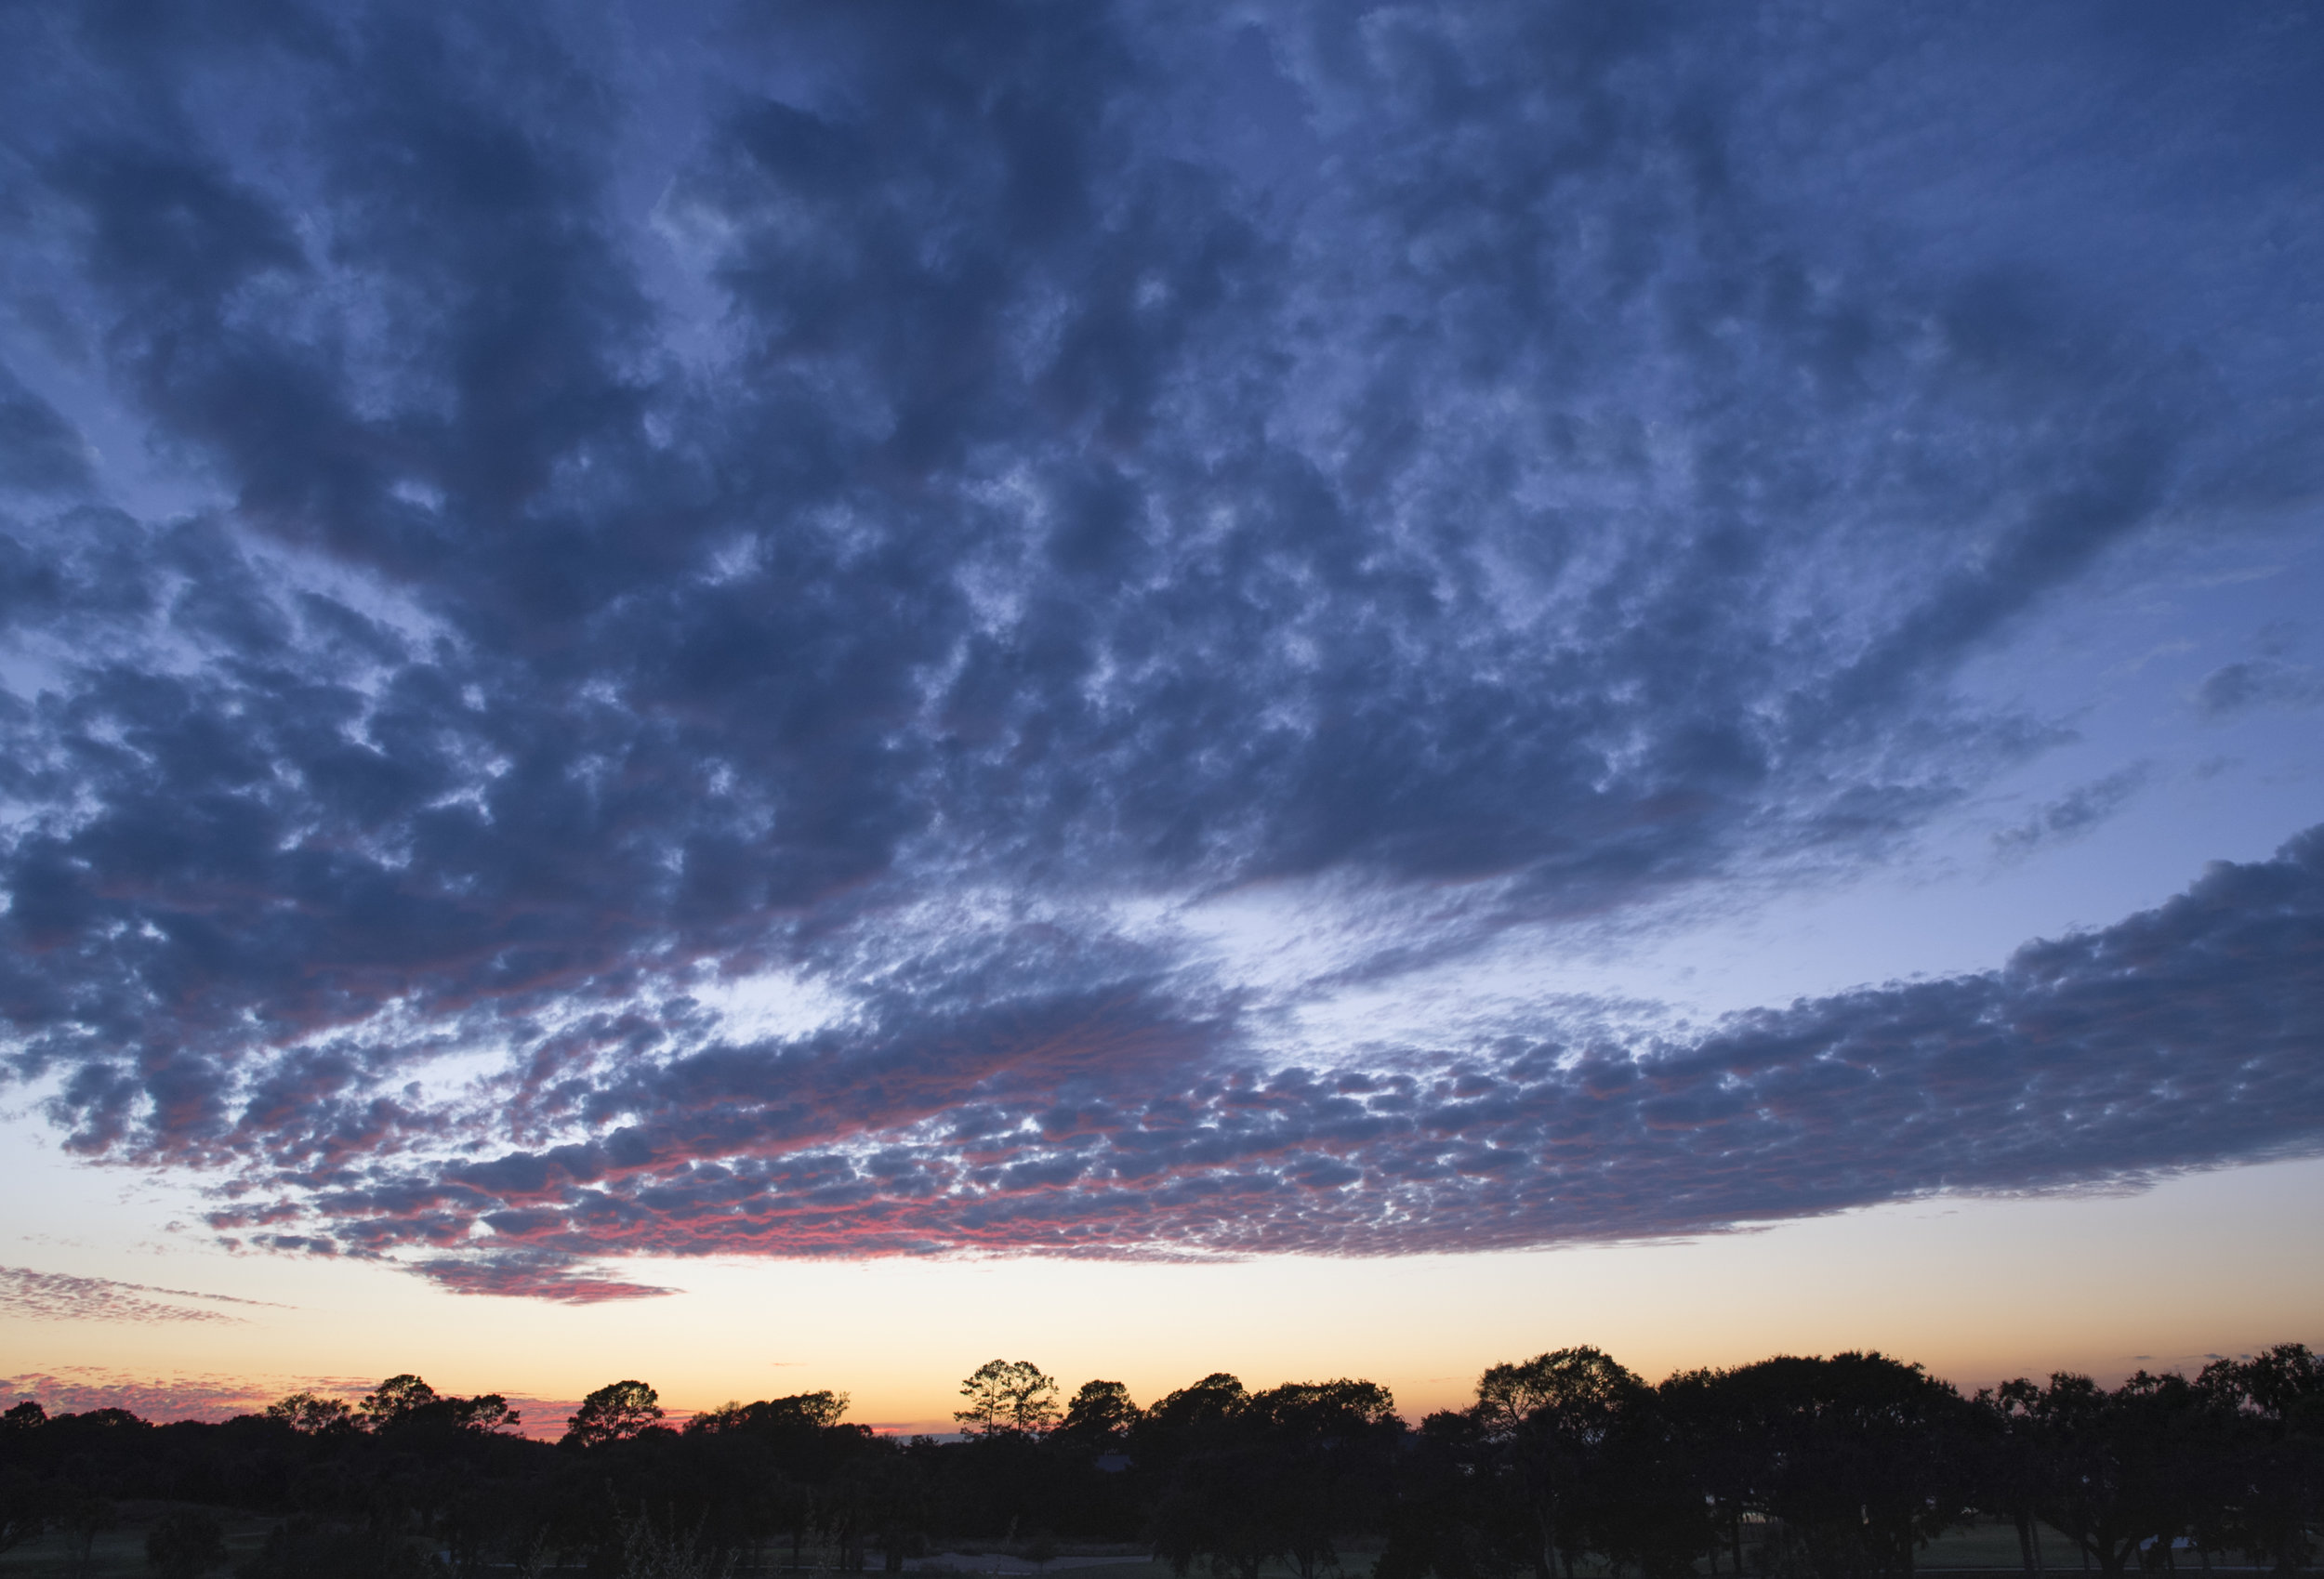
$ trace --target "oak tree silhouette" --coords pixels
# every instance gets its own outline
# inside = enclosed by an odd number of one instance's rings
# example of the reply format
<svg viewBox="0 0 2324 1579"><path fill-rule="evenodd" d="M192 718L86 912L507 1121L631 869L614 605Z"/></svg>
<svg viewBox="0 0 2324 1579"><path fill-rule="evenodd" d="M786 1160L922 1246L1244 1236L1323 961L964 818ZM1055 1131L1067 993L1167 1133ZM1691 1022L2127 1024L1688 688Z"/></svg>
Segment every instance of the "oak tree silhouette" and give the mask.
<svg viewBox="0 0 2324 1579"><path fill-rule="evenodd" d="M632 1438L664 1418L655 1388L641 1381L626 1378L595 1390L586 1397L579 1410L568 1419L569 1429L561 1444L585 1448Z"/></svg>

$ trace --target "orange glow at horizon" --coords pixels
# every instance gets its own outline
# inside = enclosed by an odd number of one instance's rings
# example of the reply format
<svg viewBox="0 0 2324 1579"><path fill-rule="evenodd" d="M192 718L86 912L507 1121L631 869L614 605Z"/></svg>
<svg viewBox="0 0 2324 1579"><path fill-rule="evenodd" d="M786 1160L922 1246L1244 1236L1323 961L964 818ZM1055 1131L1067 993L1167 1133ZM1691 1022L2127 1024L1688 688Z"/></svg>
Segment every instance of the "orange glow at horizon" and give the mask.
<svg viewBox="0 0 2324 1579"><path fill-rule="evenodd" d="M222 1292L289 1308L223 1306L240 1322L99 1323L0 1314L11 1375L178 1383L177 1397L232 1389L248 1398L318 1384L354 1388L408 1370L444 1391L529 1399L528 1432L548 1429L567 1401L620 1376L650 1380L673 1412L827 1388L851 1395L850 1418L885 1431L949 1431L959 1377L995 1355L1033 1360L1070 1390L1094 1376L1123 1381L1141 1403L1221 1369L1257 1388L1290 1379L1364 1375L1390 1386L1407 1419L1465 1403L1485 1366L1571 1344L1596 1344L1646 1377L1777 1354L1875 1349L1919 1362L1967 1390L2023 1373L2185 1368L2281 1340L2324 1344L2324 1257L2283 1249L2324 1245L2324 1162L2304 1160L2192 1176L2135 1194L2010 1200L1936 1199L1681 1243L1370 1261L1281 1258L1213 1265L1023 1259L826 1262L654 1261L637 1274L684 1290L673 1297L573 1307L450 1295L383 1266L178 1251L158 1267L156 1252L44 1257L52 1270Z"/></svg>

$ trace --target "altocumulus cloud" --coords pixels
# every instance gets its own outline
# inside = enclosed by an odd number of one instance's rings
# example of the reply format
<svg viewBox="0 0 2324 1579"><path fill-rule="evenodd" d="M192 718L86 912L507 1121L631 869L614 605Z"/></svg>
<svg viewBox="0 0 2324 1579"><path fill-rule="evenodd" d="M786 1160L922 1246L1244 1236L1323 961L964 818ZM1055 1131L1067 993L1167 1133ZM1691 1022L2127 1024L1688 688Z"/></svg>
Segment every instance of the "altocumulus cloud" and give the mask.
<svg viewBox="0 0 2324 1579"><path fill-rule="evenodd" d="M541 1287L542 1256L772 1250L794 1255L1044 1248L1080 1254L1404 1253L1451 1244L1480 1248L1705 1230L1950 1190L2035 1191L2312 1149L2324 1132L2324 1077L2314 1030L2324 1001L2324 829L2268 862L2219 866L2169 904L2094 933L2028 945L1989 974L1876 988L1729 1019L1697 1039L1609 1046L1508 1038L1343 1068L1270 1068L1178 1053L1180 1078L1158 1092L1136 1044L1151 1010L1124 1002L1049 1005L1047 1024L1029 1013L846 1034L823 1046L710 1047L632 1069L591 1096L609 1129L589 1140L423 1170L374 1169L361 1186L317 1194L313 1206L353 1243L464 1243L481 1220L507 1248L479 1261L422 1261L421 1270L473 1292L503 1264L510 1289L588 1299L613 1290Z"/></svg>
<svg viewBox="0 0 2324 1579"><path fill-rule="evenodd" d="M1992 975L1868 991L1661 1039L1576 1015L1324 1051L1284 1040L1290 1005L1538 929L1619 918L1726 879L1868 862L2055 732L1960 695L1959 667L2119 556L2217 513L2260 514L2317 486L2316 430L2280 363L2225 330L2294 311L2308 156L2318 24L2298 7L2219 25L2098 7L1835 24L1802 7L1726 16L1597 6L1160 7L847 3L564 20L350 5L20 8L0 23L12 310L0 384L0 998L9 1066L83 1154L211 1171L221 1234L287 1252L398 1256L455 1289L584 1300L648 1290L575 1266L614 1253L1367 1253L1687 1230L1948 1188L2036 1189L2308 1147L2324 1128L2314 1081L2319 875L2313 837L2109 929L2027 949ZM1317 894L1344 942L1304 980L1252 968L1202 933L1204 905L1261 889ZM1929 107L1967 83L2047 164L1987 171L2024 211L1963 213L1946 195L1995 145ZM2172 158L2109 139L2102 107L2170 63ZM2110 225L2187 217L2244 241L2176 264L2107 244ZM793 1007L748 1034L730 1007L745 990ZM2027 60L2083 73L2070 96Z"/></svg>

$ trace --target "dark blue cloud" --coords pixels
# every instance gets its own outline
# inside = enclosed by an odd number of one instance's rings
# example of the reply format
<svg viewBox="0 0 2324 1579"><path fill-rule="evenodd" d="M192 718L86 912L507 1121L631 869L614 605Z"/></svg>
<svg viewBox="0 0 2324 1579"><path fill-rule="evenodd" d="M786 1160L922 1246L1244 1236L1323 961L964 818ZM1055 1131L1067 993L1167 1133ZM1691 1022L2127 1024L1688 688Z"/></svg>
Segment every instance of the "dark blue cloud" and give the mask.
<svg viewBox="0 0 2324 1579"><path fill-rule="evenodd" d="M73 428L46 401L23 386L5 365L0 365L0 488L43 493L84 490L91 480L86 446Z"/></svg>
<svg viewBox="0 0 2324 1579"><path fill-rule="evenodd" d="M0 613L10 666L0 702L0 1001L12 1064L82 1151L225 1169L220 1230L367 1253L426 1242L453 1282L479 1222L515 1242L508 1278L539 1293L585 1248L1410 1247L1331 1194L1400 1178L1405 1221L1490 1200L1516 1241L1727 1222L1948 1183L1927 1168L1858 1189L1734 1153L1697 1210L1648 1210L1640 1175L1589 1188L1423 1111L1579 1114L1566 1031L1512 1025L1512 1051L1388 1049L1302 1086L1274 1002L1158 915L1259 883L1341 884L1373 920L1352 980L1473 950L1502 928L1623 916L1728 878L1873 860L2058 730L1962 699L1959 671L2141 545L2299 499L2318 475L2298 306L2318 115L2291 86L2324 41L2296 8L2192 22L2101 8L1836 24L1782 7L1748 20L1635 7L1278 7L1224 20L1132 7L815 4L588 20L270 4L33 8L2 20L12 298L0 392ZM756 1040L734 1031L733 984L772 981L824 1006L822 1029ZM1720 1125L1724 1086L1684 1083L1622 1120L1640 1138ZM2030 843L2090 827L2135 786L2107 779L2039 813ZM2170 62L2167 139L2123 129L2112 109ZM2193 1103L2185 1158L2191 1166L2246 1146L2231 1112ZM2096 244L2199 223L2239 243L2197 256ZM1910 1002L1977 1020L2002 988L1981 977ZM2282 691L2257 671L2203 686L2214 714Z"/></svg>

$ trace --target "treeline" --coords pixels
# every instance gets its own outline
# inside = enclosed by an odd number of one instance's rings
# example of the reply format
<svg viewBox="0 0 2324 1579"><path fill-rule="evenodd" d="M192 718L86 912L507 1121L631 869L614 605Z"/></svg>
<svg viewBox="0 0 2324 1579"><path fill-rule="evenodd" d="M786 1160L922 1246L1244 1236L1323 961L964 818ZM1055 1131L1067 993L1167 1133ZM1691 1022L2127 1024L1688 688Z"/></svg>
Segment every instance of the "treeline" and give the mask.
<svg viewBox="0 0 2324 1579"><path fill-rule="evenodd" d="M442 1397L416 1376L395 1376L354 1404L303 1393L231 1422L155 1425L112 1408L53 1417L27 1400L0 1422L0 1546L60 1530L81 1567L120 1501L151 1498L186 1506L151 1529L147 1553L165 1579L196 1579L226 1558L202 1507L250 1509L280 1520L244 1579L396 1579L575 1567L605 1579L772 1569L897 1570L939 1541L1002 1541L1039 1562L1063 1541L1142 1543L1182 1573L1252 1579L1271 1561L1317 1579L1355 1542L1374 1555L1375 1579L1572 1579L1578 1566L1654 1579L1705 1572L1857 1579L1909 1574L1925 1542L1976 1517L2015 1526L2025 1569L2160 1570L2238 1559L2289 1572L2310 1562L2324 1490L2324 1363L2300 1345L2183 1375L2141 1374L2112 1390L2068 1374L1963 1397L1917 1366L1858 1353L1683 1373L1652 1386L1593 1348L1565 1349L1486 1371L1472 1405L1407 1427L1384 1387L1349 1379L1252 1390L1216 1374L1140 1408L1118 1382L1089 1381L1066 1400L1037 1365L995 1360L963 1382L960 1441L884 1438L845 1420L846 1396L823 1391L718 1408L673 1427L648 1384L622 1380L590 1395L555 1444L529 1440L502 1397Z"/></svg>

